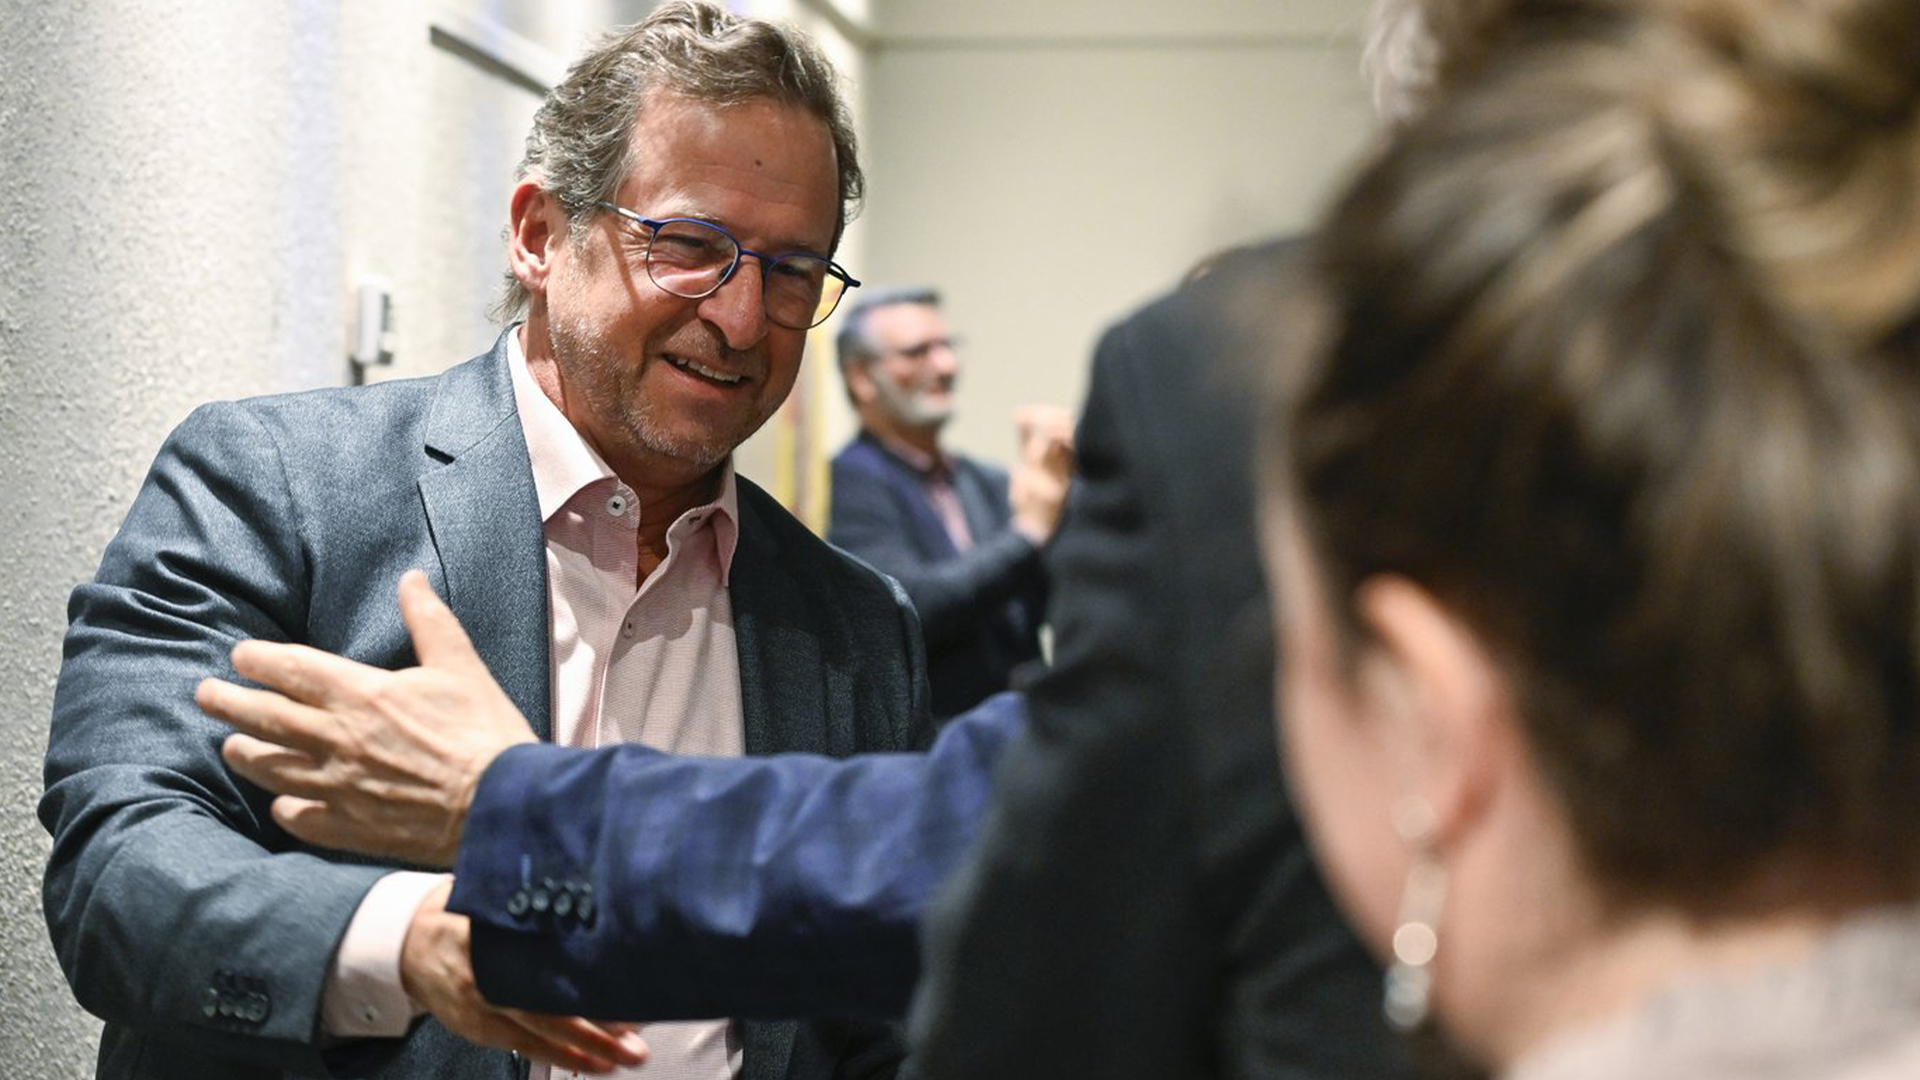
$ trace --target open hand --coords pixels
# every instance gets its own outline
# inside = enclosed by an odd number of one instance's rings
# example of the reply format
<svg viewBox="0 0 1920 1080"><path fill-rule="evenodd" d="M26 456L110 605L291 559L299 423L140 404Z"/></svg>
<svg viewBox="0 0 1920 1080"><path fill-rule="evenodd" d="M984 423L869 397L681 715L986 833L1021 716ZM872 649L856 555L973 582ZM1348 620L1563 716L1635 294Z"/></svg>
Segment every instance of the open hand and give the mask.
<svg viewBox="0 0 1920 1080"><path fill-rule="evenodd" d="M473 793L486 767L506 747L536 740L528 724L494 681L452 612L435 596L423 573L414 569L401 578L398 600L422 666L389 672L301 645L245 640L234 647L232 661L239 674L271 689L252 689L209 677L195 691L199 706L240 730L223 743L223 759L239 774L278 795L271 806L274 819L291 834L314 844L444 867L453 864Z"/></svg>
<svg viewBox="0 0 1920 1080"><path fill-rule="evenodd" d="M1029 405L1016 410L1015 418L1021 446L1020 460L1011 472L1009 496L1015 528L1038 546L1048 541L1059 525L1075 465L1071 413L1056 406Z"/></svg>

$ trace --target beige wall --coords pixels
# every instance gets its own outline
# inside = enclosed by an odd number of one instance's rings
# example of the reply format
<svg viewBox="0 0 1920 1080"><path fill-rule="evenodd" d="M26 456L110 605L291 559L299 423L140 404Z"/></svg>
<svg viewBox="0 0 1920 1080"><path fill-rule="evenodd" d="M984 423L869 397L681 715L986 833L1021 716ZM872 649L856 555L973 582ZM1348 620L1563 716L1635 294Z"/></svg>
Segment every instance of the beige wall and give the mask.
<svg viewBox="0 0 1920 1080"><path fill-rule="evenodd" d="M1186 0L1177 4L1140 0L975 0L877 0L875 37L865 82L871 186L864 262L856 269L875 283L932 283L943 289L951 321L968 341L966 379L950 440L958 447L1004 460L1013 450L1008 418L1014 405L1031 398L1078 406L1096 335L1115 318L1174 284L1192 263L1220 247L1301 228L1370 135L1372 122L1357 69L1362 0Z"/></svg>

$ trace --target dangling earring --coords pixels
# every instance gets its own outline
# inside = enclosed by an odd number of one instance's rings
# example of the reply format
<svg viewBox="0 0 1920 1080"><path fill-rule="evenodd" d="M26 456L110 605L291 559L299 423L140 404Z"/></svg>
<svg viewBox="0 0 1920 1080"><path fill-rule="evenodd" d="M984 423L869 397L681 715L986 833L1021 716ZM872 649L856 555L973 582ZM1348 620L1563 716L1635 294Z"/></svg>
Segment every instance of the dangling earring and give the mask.
<svg viewBox="0 0 1920 1080"><path fill-rule="evenodd" d="M1397 806L1394 818L1395 829L1412 850L1413 859L1405 885L1398 921L1392 940L1393 960L1385 976L1383 1012L1392 1029L1406 1035L1422 1025L1429 1015L1432 984L1432 963L1438 948L1437 929L1445 898L1447 874L1434 849L1434 816L1430 806L1421 800L1410 799Z"/></svg>

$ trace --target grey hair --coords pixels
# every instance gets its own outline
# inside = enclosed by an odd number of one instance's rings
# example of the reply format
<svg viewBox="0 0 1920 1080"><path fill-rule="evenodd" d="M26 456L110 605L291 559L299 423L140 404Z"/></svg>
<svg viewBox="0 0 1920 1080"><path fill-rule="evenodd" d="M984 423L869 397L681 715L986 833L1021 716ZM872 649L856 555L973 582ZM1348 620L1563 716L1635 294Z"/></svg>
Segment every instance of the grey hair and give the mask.
<svg viewBox="0 0 1920 1080"><path fill-rule="evenodd" d="M939 307L942 299L937 291L928 287L915 286L877 290L863 294L861 298L846 314L835 340L838 364L843 373L856 364L869 362L880 354L880 345L873 340L869 330L870 315L878 309L906 304Z"/></svg>
<svg viewBox="0 0 1920 1080"><path fill-rule="evenodd" d="M631 137L650 95L657 90L718 107L764 99L801 107L825 123L835 149L840 204L832 241L835 249L865 190L851 117L834 68L811 39L791 27L760 20L739 18L707 0L672 0L633 25L610 33L573 65L564 81L551 90L535 116L515 179L536 181L565 208L573 231L598 212L597 202L612 199L634 165ZM496 312L505 322L524 314L531 297L511 271Z"/></svg>

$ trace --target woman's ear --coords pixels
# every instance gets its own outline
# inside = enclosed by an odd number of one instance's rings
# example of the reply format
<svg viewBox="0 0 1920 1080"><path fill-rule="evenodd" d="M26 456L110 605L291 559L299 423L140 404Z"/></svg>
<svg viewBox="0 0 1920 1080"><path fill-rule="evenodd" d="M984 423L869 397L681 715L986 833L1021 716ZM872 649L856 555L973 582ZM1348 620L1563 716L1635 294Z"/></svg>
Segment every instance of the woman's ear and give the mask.
<svg viewBox="0 0 1920 1080"><path fill-rule="evenodd" d="M1432 811L1432 841L1443 848L1471 829L1490 802L1504 770L1502 757L1520 747L1510 697L1501 673L1475 634L1423 587L1399 575L1382 575L1363 582L1356 597L1358 616L1371 638L1360 668L1361 687L1380 723L1390 725L1400 794L1424 802Z"/></svg>
<svg viewBox="0 0 1920 1080"><path fill-rule="evenodd" d="M546 282L552 266L553 250L566 234L564 211L553 197L536 182L522 181L515 189L510 200L509 260L512 271L521 284L534 296L543 296Z"/></svg>

